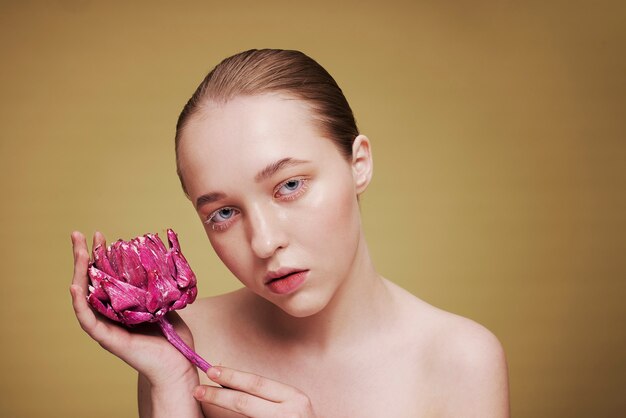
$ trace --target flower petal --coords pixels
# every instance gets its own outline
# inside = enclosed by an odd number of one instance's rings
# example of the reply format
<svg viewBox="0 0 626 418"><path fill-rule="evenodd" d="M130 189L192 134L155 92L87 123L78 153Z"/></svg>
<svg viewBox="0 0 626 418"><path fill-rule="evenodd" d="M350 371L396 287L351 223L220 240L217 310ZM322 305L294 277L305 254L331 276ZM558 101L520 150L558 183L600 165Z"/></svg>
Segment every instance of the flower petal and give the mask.
<svg viewBox="0 0 626 418"><path fill-rule="evenodd" d="M101 281L106 278L112 277L102 271L98 269L92 264L88 267L88 275L91 281L91 285L90 288L93 288L93 293L96 293L97 298L103 301L108 301L109 299L107 294L102 290L101 285Z"/></svg>
<svg viewBox="0 0 626 418"><path fill-rule="evenodd" d="M123 281L112 278L101 280L101 285L104 290L109 296L113 309L118 312L132 308L140 308L137 310L145 310L146 299L144 290L135 287Z"/></svg>
<svg viewBox="0 0 626 418"><path fill-rule="evenodd" d="M107 249L107 257L114 272L111 276L116 278L121 277L121 273L123 270L123 264L121 250L121 246L123 242L122 240L118 240L110 245Z"/></svg>
<svg viewBox="0 0 626 418"><path fill-rule="evenodd" d="M148 312L141 312L126 310L121 312L121 317L123 318L123 322L128 325L132 325L141 323L145 322L149 322L154 319L154 315Z"/></svg>
<svg viewBox="0 0 626 418"><path fill-rule="evenodd" d="M125 281L134 286L144 288L147 283L147 275L140 259L138 249L133 243L123 242L119 247L120 258L119 258L121 266L118 266L119 270Z"/></svg>
<svg viewBox="0 0 626 418"><path fill-rule="evenodd" d="M160 238L159 239L158 234L151 234L149 233L145 235L147 239L150 243L150 245L153 245L157 252L161 254L166 254L168 250L167 249Z"/></svg>
<svg viewBox="0 0 626 418"><path fill-rule="evenodd" d="M113 269L107 256L105 248L101 245L97 245L93 250L92 253L95 266L100 270L111 276L115 277L117 275Z"/></svg>
<svg viewBox="0 0 626 418"><path fill-rule="evenodd" d="M148 293L156 292L160 292L160 300L161 306L165 306L169 307L173 303L180 298L181 294L174 281L168 277L164 277L159 274L155 272L154 278L152 282L148 286Z"/></svg>
<svg viewBox="0 0 626 418"><path fill-rule="evenodd" d="M174 250L170 253L176 268L176 280L179 287L183 288L196 285L196 278L188 263L184 257L180 252Z"/></svg>
<svg viewBox="0 0 626 418"><path fill-rule="evenodd" d="M180 252L181 250L178 239L177 234L171 229L167 229L167 231L168 243L171 250L174 250Z"/></svg>
<svg viewBox="0 0 626 418"><path fill-rule="evenodd" d="M146 295L146 308L148 311L153 313L163 305L162 296L159 288L155 284L156 270L152 269L147 271L148 279L148 283Z"/></svg>
<svg viewBox="0 0 626 418"><path fill-rule="evenodd" d="M176 310L184 308L187 304L189 298L189 294L186 292L181 295L179 299L175 301L171 308L171 310Z"/></svg>
<svg viewBox="0 0 626 418"><path fill-rule="evenodd" d="M157 269L161 275L164 275L170 271L168 267L166 258L167 250L163 243L157 235L151 234L146 234L144 243L145 247L151 252Z"/></svg>
<svg viewBox="0 0 626 418"><path fill-rule="evenodd" d="M95 308L97 312L112 320L119 322L123 322L119 316L114 311L109 305L105 306L94 294L90 294L87 299L91 306Z"/></svg>
<svg viewBox="0 0 626 418"><path fill-rule="evenodd" d="M188 288L187 292L189 295L187 303L190 304L194 302L197 296L198 291L196 286L195 286Z"/></svg>
<svg viewBox="0 0 626 418"><path fill-rule="evenodd" d="M155 253L146 243L147 239L144 237L139 237L132 241L137 249L141 263L146 271L148 278L148 286L150 281L150 271L155 272L153 271L162 272L158 262L158 257Z"/></svg>

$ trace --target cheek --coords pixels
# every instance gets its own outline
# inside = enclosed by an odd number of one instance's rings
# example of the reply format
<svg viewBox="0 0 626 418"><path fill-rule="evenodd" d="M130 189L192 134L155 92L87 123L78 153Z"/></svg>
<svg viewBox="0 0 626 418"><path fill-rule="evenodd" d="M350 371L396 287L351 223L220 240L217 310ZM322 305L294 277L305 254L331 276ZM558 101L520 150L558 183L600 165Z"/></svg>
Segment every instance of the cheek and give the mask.
<svg viewBox="0 0 626 418"><path fill-rule="evenodd" d="M338 183L333 184L329 191L318 203L312 212L314 215L314 222L307 222L306 224L312 237L314 237L318 245L326 247L329 251L346 250L346 245L350 246L351 242L359 237L359 221L358 204L355 191L353 190L352 183L346 181L344 184Z"/></svg>
<svg viewBox="0 0 626 418"><path fill-rule="evenodd" d="M207 233L210 242L216 254L228 269L237 277L245 277L244 271L247 264L245 261L246 255L242 249L241 241L231 234L231 236L225 236L225 234L216 238L211 236L212 234Z"/></svg>
<svg viewBox="0 0 626 418"><path fill-rule="evenodd" d="M345 193L342 200L338 201L337 209L338 213L336 220L336 222L333 227L338 233L338 238L342 240L344 245L348 245L350 249L354 248L360 237L360 216L358 202L355 193L354 195L352 190L346 193Z"/></svg>

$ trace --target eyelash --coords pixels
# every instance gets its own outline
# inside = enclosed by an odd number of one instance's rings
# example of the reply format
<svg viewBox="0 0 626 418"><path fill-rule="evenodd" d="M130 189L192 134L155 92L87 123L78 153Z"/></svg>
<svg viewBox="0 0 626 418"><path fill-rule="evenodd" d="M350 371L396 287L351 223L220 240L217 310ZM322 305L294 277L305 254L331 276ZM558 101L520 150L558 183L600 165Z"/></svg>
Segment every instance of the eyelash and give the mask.
<svg viewBox="0 0 626 418"><path fill-rule="evenodd" d="M296 181L300 181L299 187L291 193L282 196L278 196L279 199L283 201L291 201L296 199L302 195L309 188L309 179L302 177L294 177L296 178L291 178L279 184L274 190L273 196L276 197L278 191L288 183ZM216 222L212 220L221 210L229 209L235 212L239 211L232 207L226 206L228 207L223 207L216 210L209 215L204 223L210 226L214 231L222 231L228 228L232 222L236 213L231 216L228 220L221 222Z"/></svg>
<svg viewBox="0 0 626 418"><path fill-rule="evenodd" d="M282 200L290 201L295 199L304 193L308 188L308 184L309 178L296 177L287 180L281 183L275 188L274 197L282 187L291 182L297 181L301 182L298 188L292 192L286 195L282 195Z"/></svg>

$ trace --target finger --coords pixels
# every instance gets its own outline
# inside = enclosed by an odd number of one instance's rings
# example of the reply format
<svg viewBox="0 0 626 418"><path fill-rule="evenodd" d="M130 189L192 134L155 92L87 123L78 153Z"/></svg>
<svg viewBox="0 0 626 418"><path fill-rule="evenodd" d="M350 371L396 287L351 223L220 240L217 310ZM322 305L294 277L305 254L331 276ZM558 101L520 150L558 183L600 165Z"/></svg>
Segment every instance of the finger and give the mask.
<svg viewBox="0 0 626 418"><path fill-rule="evenodd" d="M275 417L278 404L252 395L248 393L230 389L203 385L195 388L193 395L198 401L208 403L250 417Z"/></svg>
<svg viewBox="0 0 626 418"><path fill-rule="evenodd" d="M116 325L106 318L95 312L88 304L86 295L82 288L76 285L71 285L70 290L72 297L74 311L81 328L92 338L98 342L106 349L115 351L128 344L126 339L129 333L124 329Z"/></svg>
<svg viewBox="0 0 626 418"><path fill-rule="evenodd" d="M93 339L99 339L105 331L105 326L99 322L97 317L87 302L87 293L88 279L87 272L89 257L87 250L86 240L83 234L75 230L71 235L74 253L74 274L70 290L72 297L72 303L74 311L81 328L87 332Z"/></svg>
<svg viewBox="0 0 626 418"><path fill-rule="evenodd" d="M77 285L86 289L87 283L87 271L89 259L89 254L88 254L86 241L84 235L78 231L74 231L71 235L73 248L74 264L74 273L72 283L73 285Z"/></svg>
<svg viewBox="0 0 626 418"><path fill-rule="evenodd" d="M297 389L279 382L254 374L220 366L218 367L211 367L207 372L207 376L213 381L223 386L245 392L264 399L275 402L280 402L288 399L298 393Z"/></svg>
<svg viewBox="0 0 626 418"><path fill-rule="evenodd" d="M81 327L89 336L95 340L106 349L113 352L118 352L124 347L128 345L128 331L114 324L106 318L95 312L90 306L87 300L88 282L88 276L87 271L89 260L85 236L79 232L75 231L71 235L74 251L74 276L70 290L74 312ZM95 232L93 241L95 245L104 244L104 237L99 232Z"/></svg>
<svg viewBox="0 0 626 418"><path fill-rule="evenodd" d="M89 335L93 337L93 331L96 327L97 323L97 319L94 313L88 305L85 292L81 287L73 283L70 288L72 299L73 308L78 321L81 326Z"/></svg>
<svg viewBox="0 0 626 418"><path fill-rule="evenodd" d="M97 230L94 234L92 244L92 249L98 246L99 245L106 246L106 242L104 237L102 233L98 231Z"/></svg>

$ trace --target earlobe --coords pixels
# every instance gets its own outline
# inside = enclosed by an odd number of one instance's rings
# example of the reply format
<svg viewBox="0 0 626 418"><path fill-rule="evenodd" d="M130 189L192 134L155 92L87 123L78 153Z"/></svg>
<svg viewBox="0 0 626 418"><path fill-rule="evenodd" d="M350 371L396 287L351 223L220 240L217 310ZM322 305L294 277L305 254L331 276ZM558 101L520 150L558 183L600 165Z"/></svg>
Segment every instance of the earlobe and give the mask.
<svg viewBox="0 0 626 418"><path fill-rule="evenodd" d="M354 181L357 194L360 194L365 191L371 180L373 172L373 161L370 142L368 138L364 135L358 135L353 142L352 155L352 168Z"/></svg>

